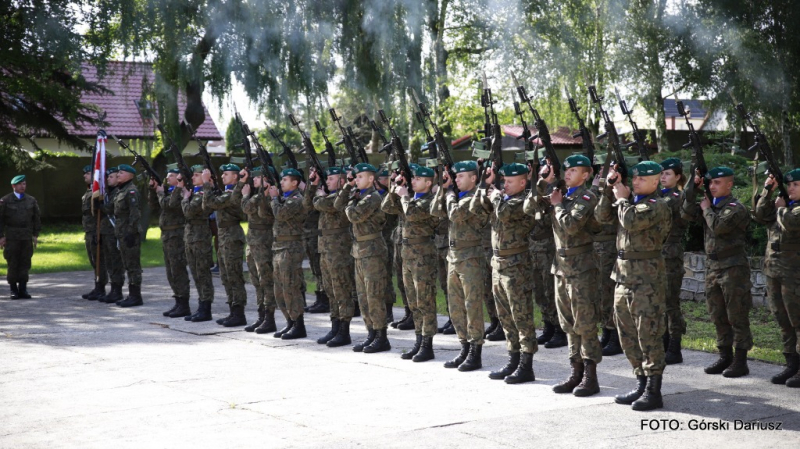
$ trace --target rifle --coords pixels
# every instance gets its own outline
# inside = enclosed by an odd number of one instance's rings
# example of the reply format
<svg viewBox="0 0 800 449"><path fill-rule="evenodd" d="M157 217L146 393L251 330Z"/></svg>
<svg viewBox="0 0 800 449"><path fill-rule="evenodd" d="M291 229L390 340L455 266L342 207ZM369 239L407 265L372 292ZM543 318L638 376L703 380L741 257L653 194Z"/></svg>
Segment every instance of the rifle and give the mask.
<svg viewBox="0 0 800 449"><path fill-rule="evenodd" d="M455 174L454 167L455 163L442 132L436 123L433 119L432 115L424 103L420 101L415 91L412 88L412 94L417 104L419 111L417 114L417 118L423 126L429 142L433 140L438 148L438 150L435 156L439 159L440 163L446 167L449 176L452 181L452 185L455 192L459 192L455 182ZM433 138L424 123L424 118L428 118L427 119L434 131Z"/></svg>
<svg viewBox="0 0 800 449"><path fill-rule="evenodd" d="M564 87L565 93L568 99L569 106L577 121L579 126L579 131L573 134L573 138L581 137L582 141L582 146L585 154L589 159L593 167L595 166L594 147L591 134L588 128L586 127L584 119L579 115L580 107L578 107L575 100L565 85Z"/></svg>
<svg viewBox="0 0 800 449"><path fill-rule="evenodd" d="M502 184L499 172L503 165L502 153L501 152L502 138L501 131L496 112L494 110L493 106L496 102L492 97L491 89L488 86L488 82L485 73L483 73L483 86L481 97L481 105L484 109L485 121L483 133L486 136L480 140L485 143L489 143L491 154L490 158L492 168L494 175L494 184L497 189L502 189ZM480 184L482 188L486 187L485 183L486 171L482 171L480 179Z"/></svg>
<svg viewBox="0 0 800 449"><path fill-rule="evenodd" d="M540 140L545 150L545 158L549 161L550 169L552 170L556 180L556 188L563 191L566 191L565 183L561 176L561 164L557 154L553 146L551 136L546 123L541 117L538 112L532 105L530 97L527 93L525 88L520 84L512 71L512 78L521 101L527 104L530 111L534 118L534 126L537 130L537 134L528 138L529 141Z"/></svg>
<svg viewBox="0 0 800 449"><path fill-rule="evenodd" d="M110 136L116 141L119 146L128 151L134 155L134 160L131 166L141 165L142 169L148 174L150 178L154 180L159 187L163 184L162 178L158 174L146 160L142 156L132 149L123 141L119 139L114 135Z"/></svg>
<svg viewBox="0 0 800 449"><path fill-rule="evenodd" d="M631 127L634 140L640 155L640 162L649 160L649 155L648 155L644 140L640 132L636 123L632 118L632 109L629 109L625 101L621 97L617 88L615 88L615 92L617 99L623 114L626 116ZM625 145L623 146L628 149L633 143Z"/></svg>
<svg viewBox="0 0 800 449"><path fill-rule="evenodd" d="M334 108L330 107L326 99L326 103L331 119L337 124L343 139L336 143L337 146L344 145L350 157L350 167L355 166L358 162L359 158L359 154L346 128L341 124L342 117L337 114Z"/></svg>
<svg viewBox="0 0 800 449"><path fill-rule="evenodd" d="M250 187L251 191L255 191L253 179L251 172L254 166L252 156L252 152L250 138L251 134L256 142L259 140L255 137L255 133L251 131L248 126L242 119L238 112L235 112L235 119L239 124L243 134L244 135L242 143L236 146L243 148L245 160L245 169L248 175L247 183Z"/></svg>
<svg viewBox="0 0 800 449"><path fill-rule="evenodd" d="M333 146L327 137L325 129L317 119L315 125L317 130L322 136L324 140L325 144L325 150L322 152L328 154L328 163L329 167L333 167L337 165L336 158L336 152Z"/></svg>
<svg viewBox="0 0 800 449"><path fill-rule="evenodd" d="M745 130L748 125L755 132L755 140L754 145L747 149L748 151L757 150L767 163L768 175L772 175L776 182L780 197L788 204L790 200L789 196L783 181L783 175L779 165L775 159L774 154L769 144L765 135L761 132L759 128L752 120L752 115L746 111L742 103L738 103L735 107L743 121L745 125Z"/></svg>
<svg viewBox="0 0 800 449"><path fill-rule="evenodd" d="M256 137L255 141L256 147L256 154L262 165L262 172L267 179L267 182L271 185L276 187L279 193L279 197L282 202L282 191L280 185L280 180L277 175L279 173L270 154L265 150ZM277 137L274 134L273 137ZM272 131L270 131L271 135Z"/></svg>
<svg viewBox="0 0 800 449"><path fill-rule="evenodd" d="M706 178L708 167L704 158L702 146L699 136L689 118L690 112L685 107L682 101L678 100L676 92L676 104L679 115L685 118L686 123L689 130L689 141L681 147L686 148L691 147L691 172L692 180L687 184L686 193L689 198L696 198L695 186L693 178L696 170L704 183L704 194L709 200L713 202L709 188L710 180Z"/></svg>
<svg viewBox="0 0 800 449"><path fill-rule="evenodd" d="M410 188L413 175L413 173L407 160L404 148L397 133L392 126L384 111L382 109L378 111L383 123L385 123L391 134L392 138L390 143L393 153L399 164L400 173L405 179L407 188Z"/></svg>
<svg viewBox="0 0 800 449"><path fill-rule="evenodd" d="M352 126L347 126L346 129L348 135L356 150L356 154L361 162L366 163L370 163L365 148L360 141L353 131Z"/></svg>
<svg viewBox="0 0 800 449"><path fill-rule="evenodd" d="M606 137L608 138L608 153L603 168L602 173L603 177L607 172L613 158L616 169L618 176L614 178L610 185L614 184L621 178L623 184L626 184L628 175L627 166L616 128L607 111L603 109L602 102L604 97L598 95L594 85L590 85L588 88L592 102L596 105L604 121L604 127L606 132L596 137L600 140Z"/></svg>
<svg viewBox="0 0 800 449"><path fill-rule="evenodd" d="M163 139L167 140L168 148L164 153L172 153L172 154L184 180L185 185L191 186L192 172L191 170L183 158L181 151L175 143L169 136L161 124L157 124L157 128L161 134ZM214 186L216 190L218 186Z"/></svg>
<svg viewBox="0 0 800 449"><path fill-rule="evenodd" d="M296 156L289 146L284 143L274 132L271 128L269 131L273 138L277 139L282 148L282 152L277 155L280 156L285 156L287 159L287 165L295 170L299 170L299 165ZM289 118L294 124L294 119L293 114L289 114ZM301 131L301 134L305 136L303 138L305 146L305 140L307 139L307 135ZM299 121L298 123L298 130L299 128Z"/></svg>
<svg viewBox="0 0 800 449"><path fill-rule="evenodd" d="M314 168L322 184L322 187L325 193L330 193L326 183L327 176L323 167L317 156L316 150L309 136L300 126L300 122L290 113L288 117L293 126L295 126L301 135L303 143L303 148L300 152L305 152L308 160L308 166Z"/></svg>
<svg viewBox="0 0 800 449"><path fill-rule="evenodd" d="M381 128L377 124L374 120L370 119L370 125L373 130L380 138L384 146L377 152L387 154L388 161L386 162L391 163L394 155L392 149L392 144L387 139ZM387 169L391 169L391 167L387 167Z"/></svg>
<svg viewBox="0 0 800 449"><path fill-rule="evenodd" d="M200 156L203 158L204 164L209 170L212 178L212 182L215 187L221 185L219 176L216 169L213 164L211 160L210 155L207 150L206 144L205 144L196 136L196 132L191 125L187 123L186 125L192 137L196 139L199 147L199 152L196 156Z"/></svg>

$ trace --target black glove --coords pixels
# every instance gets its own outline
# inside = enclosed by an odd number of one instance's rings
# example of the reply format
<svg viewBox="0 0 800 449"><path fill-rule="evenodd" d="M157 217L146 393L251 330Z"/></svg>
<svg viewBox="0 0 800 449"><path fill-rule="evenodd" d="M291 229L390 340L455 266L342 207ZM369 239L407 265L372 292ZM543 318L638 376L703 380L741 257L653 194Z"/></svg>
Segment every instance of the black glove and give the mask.
<svg viewBox="0 0 800 449"><path fill-rule="evenodd" d="M135 234L126 234L124 238L125 243L128 248L131 248L135 246L139 237Z"/></svg>

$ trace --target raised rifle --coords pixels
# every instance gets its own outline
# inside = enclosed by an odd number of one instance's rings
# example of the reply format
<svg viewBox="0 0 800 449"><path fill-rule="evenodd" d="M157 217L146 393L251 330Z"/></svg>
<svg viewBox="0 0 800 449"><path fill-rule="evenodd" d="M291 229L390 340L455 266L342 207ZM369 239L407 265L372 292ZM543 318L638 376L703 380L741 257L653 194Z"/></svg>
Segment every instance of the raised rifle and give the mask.
<svg viewBox="0 0 800 449"><path fill-rule="evenodd" d="M391 145L393 153L399 165L400 175L405 178L405 185L410 189L413 173L406 157L405 151L398 135L383 110L379 110L378 112L382 122L386 125L390 132L391 136Z"/></svg>
<svg viewBox="0 0 800 449"><path fill-rule="evenodd" d="M485 122L483 134L486 136L480 140L490 145L490 155L491 165L494 175L494 184L497 189L502 189L502 184L499 172L503 165L502 152L502 136L500 127L496 113L493 106L496 102L492 97L491 89L488 86L488 82L485 73L483 73L482 82L481 106L484 108ZM486 173L483 171L480 178L480 184L482 188L486 188Z"/></svg>
<svg viewBox="0 0 800 449"><path fill-rule="evenodd" d="M640 162L649 160L649 156L647 152L645 141L637 126L636 122L632 118L632 109L629 109L625 101L621 97L617 88L615 88L615 94L622 112L627 118L632 130L634 142L626 145L623 147L628 148L634 143L636 145L640 155Z"/></svg>
<svg viewBox="0 0 800 449"><path fill-rule="evenodd" d="M415 91L412 88L412 94L417 104L419 111L417 114L420 121L424 128L430 145L431 135L424 123L424 118L426 118L434 131L432 139L438 149L436 156L439 160L440 164L444 165L448 171L448 174L451 180L454 191L459 192L455 182L455 173L454 168L455 162L443 134L437 124L433 119L432 115L425 104L420 101Z"/></svg>
<svg viewBox="0 0 800 449"><path fill-rule="evenodd" d="M325 144L325 150L322 152L328 155L328 167L334 167L337 165L336 156L336 152L334 147L329 140L326 134L325 128L321 124L317 119L315 125L317 130L322 136L324 140Z"/></svg>
<svg viewBox="0 0 800 449"><path fill-rule="evenodd" d="M157 124L157 128L161 134L162 139L166 139L167 145L167 149L164 153L171 153L184 179L184 185L191 186L192 172L188 165L187 165L179 148L169 136L161 124ZM218 186L214 186L215 190Z"/></svg>
<svg viewBox="0 0 800 449"><path fill-rule="evenodd" d="M142 169L148 174L151 179L155 181L158 186L161 186L163 183L162 179L159 175L146 160L145 158L135 151L128 146L125 142L113 135L110 136L117 142L117 144L121 147L129 152L134 155L134 160L131 166L141 165Z"/></svg>
<svg viewBox="0 0 800 449"><path fill-rule="evenodd" d="M713 201L709 188L710 184L710 180L705 176L708 172L708 167L704 158L702 144L699 136L690 120L690 110L687 110L683 102L678 99L676 94L675 98L679 115L684 117L689 131L689 142L681 146L684 148L691 148L691 179L686 188L686 193L689 198L696 198L694 179L695 172L697 172L703 181L704 187L704 195L711 201Z"/></svg>
<svg viewBox="0 0 800 449"><path fill-rule="evenodd" d="M359 158L359 154L346 128L342 123L342 117L337 114L334 108L332 108L325 100L331 119L337 124L343 139L335 144L338 146L343 144L350 158L350 167L355 166L358 162Z"/></svg>
<svg viewBox="0 0 800 449"><path fill-rule="evenodd" d="M218 173L211 160L210 155L207 150L207 143L203 143L199 137L197 137L196 132L191 125L187 123L186 126L192 136L198 143L199 150L196 156L202 157L204 164L211 174L212 182L215 187L221 185L220 181L220 177Z"/></svg>
<svg viewBox="0 0 800 449"><path fill-rule="evenodd" d="M594 146L591 133L585 124L584 120L580 115L580 107L578 107L575 100L565 85L564 87L565 93L568 99L569 106L577 121L579 126L579 131L573 134L573 138L581 137L584 153L589 159L593 167L595 166Z"/></svg>
<svg viewBox="0 0 800 449"><path fill-rule="evenodd" d="M515 139L524 141L524 145L522 153L522 159L530 163L532 167L533 173L530 184L535 185L538 178L538 173L540 169L540 163L538 155L538 145L535 145L531 138L533 134L524 118L524 112L520 106L520 103L514 99L514 95L512 91L512 99L515 113L518 117L523 127L523 132Z"/></svg>
<svg viewBox="0 0 800 449"><path fill-rule="evenodd" d="M252 151L250 137L252 135L257 143L258 140L254 133L250 130L248 125L244 122L238 112L235 112L235 119L239 124L244 136L242 142L236 147L240 147L244 150L245 164L245 169L248 175L247 183L250 187L251 191L255 190L253 178L251 172L254 167L252 156Z"/></svg>
<svg viewBox="0 0 800 449"><path fill-rule="evenodd" d="M777 161L765 135L761 132L759 128L752 120L752 115L746 111L742 103L738 103L735 107L741 118L745 124L745 130L748 125L754 131L755 137L754 145L747 149L750 151L756 149L763 158L767 164L768 175L772 175L775 180L780 197L788 204L790 200L784 181L782 171Z"/></svg>
<svg viewBox="0 0 800 449"><path fill-rule="evenodd" d="M282 201L282 191L280 185L280 180L277 174L279 173L270 153L263 147L258 139L254 137L256 149L256 155L261 163L263 176L266 177L267 181L271 186L275 186L279 193L279 197ZM271 135L272 131L270 131Z"/></svg>
<svg viewBox="0 0 800 449"><path fill-rule="evenodd" d="M598 95L594 85L590 85L588 88L591 99L600 112L604 122L605 133L597 136L598 141L607 138L608 150L607 156L601 173L604 177L608 171L610 164L613 160L615 164L617 175L609 185L613 185L621 178L623 184L626 184L628 175L627 166L616 128L607 111L603 109L602 102L604 97Z"/></svg>
<svg viewBox="0 0 800 449"><path fill-rule="evenodd" d="M322 184L322 187L325 193L330 193L326 185L327 176L323 167L317 156L316 150L309 136L300 126L300 122L290 113L288 117L293 126L295 126L301 135L303 143L303 149L300 151L306 153L308 163L307 166L314 168Z"/></svg>

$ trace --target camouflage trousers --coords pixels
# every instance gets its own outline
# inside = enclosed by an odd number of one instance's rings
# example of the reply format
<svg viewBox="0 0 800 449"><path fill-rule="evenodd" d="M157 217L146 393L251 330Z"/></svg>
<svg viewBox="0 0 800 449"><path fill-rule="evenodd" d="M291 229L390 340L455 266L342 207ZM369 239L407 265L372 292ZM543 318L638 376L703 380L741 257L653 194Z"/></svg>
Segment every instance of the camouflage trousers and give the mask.
<svg viewBox="0 0 800 449"><path fill-rule="evenodd" d="M125 241L124 236L118 236L120 258L123 268L127 275L129 285L133 285L142 286L142 273L140 255L141 235L137 234L134 240L133 245L129 246Z"/></svg>
<svg viewBox="0 0 800 449"><path fill-rule="evenodd" d="M14 284L18 282L22 282L27 283L29 279L29 271L31 267L31 261L33 253L33 243L32 239L7 239L5 247L3 249L3 255L7 263L7 283Z"/></svg>
<svg viewBox="0 0 800 449"><path fill-rule="evenodd" d="M599 292L599 314L598 318L601 325L606 329L615 329L614 314L615 282L611 277L618 255L615 238L611 240L593 243L594 251L594 256L598 269L595 289Z"/></svg>
<svg viewBox="0 0 800 449"><path fill-rule="evenodd" d="M208 240L191 242L186 247L186 258L198 295L199 301L204 302L213 302L214 296L214 288L212 276L210 269L213 265L213 247L210 234Z"/></svg>
<svg viewBox="0 0 800 449"><path fill-rule="evenodd" d="M402 244L393 244L394 250L393 261L393 265L394 273L398 289L400 292L403 305L407 307L408 305L408 299L403 278L403 260L401 255L402 251Z"/></svg>
<svg viewBox="0 0 800 449"><path fill-rule="evenodd" d="M318 292L324 290L324 284L322 279L321 256L318 247L318 232L316 229L306 235L303 239L305 254L309 261L310 270L316 281L317 288ZM305 280L303 277L303 287L302 291L306 292L305 284Z"/></svg>
<svg viewBox="0 0 800 449"><path fill-rule="evenodd" d="M433 336L437 333L436 296L436 280L437 274L436 265L437 261L429 255L427 256L410 258L403 261L403 276L408 302L408 306L412 312L415 329L415 333L425 336Z"/></svg>
<svg viewBox="0 0 800 449"><path fill-rule="evenodd" d="M273 249L274 288L275 298L277 304L286 319L295 320L304 313L305 299L302 290L302 281L303 277L302 264L304 253L302 249L302 242L294 242L290 244L284 244L282 249Z"/></svg>
<svg viewBox="0 0 800 449"><path fill-rule="evenodd" d="M449 247L443 248L437 248L437 261L436 266L438 283L440 287L444 293L445 298L449 297L448 296L448 283L449 269L447 260L447 256L449 252Z"/></svg>
<svg viewBox="0 0 800 449"><path fill-rule="evenodd" d="M385 271L386 267L382 257L377 255L355 259L355 277L358 300L364 322L367 330L377 330L386 329L386 309L385 294L386 288L384 284L386 277Z"/></svg>
<svg viewBox="0 0 800 449"><path fill-rule="evenodd" d="M532 289L530 280L531 264L530 253L526 251L512 257L518 258L518 263L498 269L498 258L493 259L492 266L493 291L499 320L502 324L506 337L508 351L535 354L538 349L536 334L533 318L533 308Z"/></svg>
<svg viewBox="0 0 800 449"><path fill-rule="evenodd" d="M597 285L597 269L590 269L578 275L570 276L555 275L555 294L560 326L567 335L569 348L568 352L570 361L591 360L599 364L602 360L602 350L597 335L598 310L599 306L596 293Z"/></svg>
<svg viewBox="0 0 800 449"><path fill-rule="evenodd" d="M219 244L219 251L217 256L221 280L226 293L229 305L240 305L245 306L247 302L247 295L244 284L243 264L245 249L244 241L238 238L232 236L224 229L220 229L218 234Z"/></svg>
<svg viewBox="0 0 800 449"><path fill-rule="evenodd" d="M386 267L386 303L387 307L392 307L395 303L397 299L392 279L395 254L395 246L392 242L390 236L385 238L385 242L388 250L388 256L385 261ZM402 295L403 299L403 304L407 303L404 290ZM401 283L401 280L397 281Z"/></svg>
<svg viewBox="0 0 800 449"><path fill-rule="evenodd" d="M795 274L778 277L767 276L767 291L770 307L780 328L784 354L800 354L800 281Z"/></svg>
<svg viewBox="0 0 800 449"><path fill-rule="evenodd" d="M251 224L247 237L247 241L246 258L250 280L254 286L256 291L256 302L260 309L262 306L268 313L273 313L277 306L275 298L273 257L272 246L272 231L264 229L254 229Z"/></svg>
<svg viewBox="0 0 800 449"><path fill-rule="evenodd" d="M341 251L329 251L321 253L321 262L322 278L325 283L325 291L329 299L331 319L336 319L347 322L352 320L355 308L353 293L355 289L354 269L354 260L346 247Z"/></svg>
<svg viewBox="0 0 800 449"><path fill-rule="evenodd" d="M540 309L543 321L553 324L558 324L558 314L555 301L555 280L550 271L555 255L555 247L552 251L531 251L532 262L532 273L533 291L535 303Z"/></svg>
<svg viewBox="0 0 800 449"><path fill-rule="evenodd" d="M664 345L662 338L666 327L664 317L666 313L665 286L663 280L655 283L644 283L633 285L617 284L615 291L615 319L621 347L633 369L634 374L638 376L646 376L661 375L666 365Z"/></svg>
<svg viewBox="0 0 800 449"><path fill-rule="evenodd" d="M95 282L98 282L104 286L108 284L108 273L105 265L105 261L103 255L101 254L98 260L98 244L96 238L97 233L85 233L85 245L87 252L88 258L93 268L99 275ZM99 271L97 266L99 262Z"/></svg>
<svg viewBox="0 0 800 449"><path fill-rule="evenodd" d="M482 256L457 262L448 262L448 302L451 320L460 341L465 341L482 345L484 341L484 331L483 304L485 296L485 286L482 278L486 269L485 260Z"/></svg>
<svg viewBox="0 0 800 449"><path fill-rule="evenodd" d="M490 318L497 318L498 316L494 296L492 283L493 269L491 265L491 260L493 256L492 249L490 248L485 248L486 256L484 261L486 268L483 275L484 277L484 288L485 294L484 303L488 314Z"/></svg>
<svg viewBox="0 0 800 449"><path fill-rule="evenodd" d="M716 329L718 347L729 346L748 351L753 347L753 338L750 328L749 315L752 305L750 270L749 266L736 266L718 270L707 270L705 285L707 309Z"/></svg>
<svg viewBox="0 0 800 449"><path fill-rule="evenodd" d="M120 250L117 246L117 240L114 235L106 234L100 234L101 258L104 259L104 263L107 271L109 280L113 283L120 284L124 284L125 280L125 276L121 258Z"/></svg>
<svg viewBox="0 0 800 449"><path fill-rule="evenodd" d="M686 334L686 323L681 310L680 296L682 281L685 273L684 262L682 258L665 258L666 274L666 319L667 329L671 336L680 336Z"/></svg>
<svg viewBox="0 0 800 449"><path fill-rule="evenodd" d="M182 233L170 235L163 232L161 238L167 279L175 297L189 298L190 292L190 286L189 275L187 269L186 250Z"/></svg>

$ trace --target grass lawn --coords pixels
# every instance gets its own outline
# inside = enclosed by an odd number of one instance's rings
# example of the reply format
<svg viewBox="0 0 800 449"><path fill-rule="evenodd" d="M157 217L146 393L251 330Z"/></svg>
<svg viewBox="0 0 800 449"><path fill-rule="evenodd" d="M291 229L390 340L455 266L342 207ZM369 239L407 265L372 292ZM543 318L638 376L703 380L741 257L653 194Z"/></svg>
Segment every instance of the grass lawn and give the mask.
<svg viewBox="0 0 800 449"><path fill-rule="evenodd" d="M33 256L31 274L69 271L91 270L85 250L83 230L79 224L49 224L44 226L39 239L39 244ZM782 347L779 330L768 308L762 307L752 309L750 317L755 346L749 355L753 358L774 363L783 363ZM685 348L712 352L716 352L714 325L709 321L705 303L683 302L682 306L687 323L687 333L682 340ZM142 246L141 257L142 267L152 267L163 266L163 256L160 239L160 229L151 226L146 241ZM442 291L437 289L437 310L439 314L446 314L446 300ZM316 289L316 283L310 271L305 270L308 292L313 293ZM534 312L534 319L537 326L542 324L540 311L536 308ZM6 267L4 259L0 264L0 276L6 276ZM398 289L398 294L396 305L402 306ZM489 320L488 314L484 314L485 321ZM246 232L246 223L242 224Z"/></svg>

